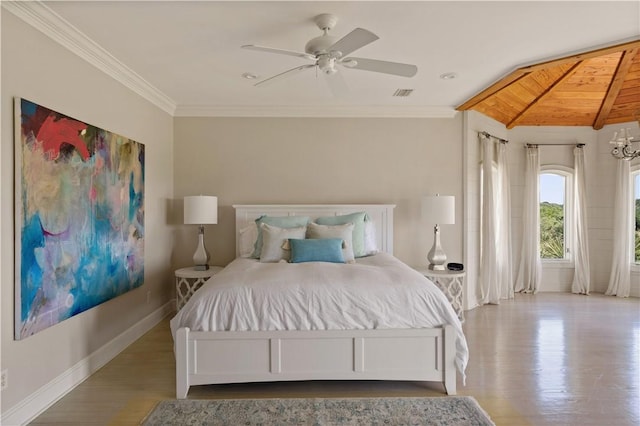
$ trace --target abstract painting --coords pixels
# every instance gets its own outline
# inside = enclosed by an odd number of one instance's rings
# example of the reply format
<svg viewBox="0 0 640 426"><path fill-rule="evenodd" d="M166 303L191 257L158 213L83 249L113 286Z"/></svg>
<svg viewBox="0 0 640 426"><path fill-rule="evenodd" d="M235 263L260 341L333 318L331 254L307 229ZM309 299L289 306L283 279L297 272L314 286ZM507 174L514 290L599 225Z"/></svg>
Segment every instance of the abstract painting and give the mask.
<svg viewBox="0 0 640 426"><path fill-rule="evenodd" d="M16 126L15 135L15 224L16 228L15 247L16 268L15 309L15 338L22 339L142 285L144 278L144 145L54 111L24 99L16 98L15 103Z"/></svg>

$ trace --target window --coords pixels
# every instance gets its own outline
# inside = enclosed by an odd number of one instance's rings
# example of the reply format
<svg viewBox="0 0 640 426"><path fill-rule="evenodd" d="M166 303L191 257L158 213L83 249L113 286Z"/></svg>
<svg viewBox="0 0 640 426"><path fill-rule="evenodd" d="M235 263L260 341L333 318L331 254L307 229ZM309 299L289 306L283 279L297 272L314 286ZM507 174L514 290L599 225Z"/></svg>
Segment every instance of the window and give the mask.
<svg viewBox="0 0 640 426"><path fill-rule="evenodd" d="M640 167L633 169L631 177L632 177L633 193L633 204L634 218L633 222L635 226L633 227L634 237L634 254L632 258L636 264L640 264Z"/></svg>
<svg viewBox="0 0 640 426"><path fill-rule="evenodd" d="M572 228L570 222L572 175L571 171L555 168L543 167L539 175L540 224L540 256L542 260L570 260L570 233Z"/></svg>

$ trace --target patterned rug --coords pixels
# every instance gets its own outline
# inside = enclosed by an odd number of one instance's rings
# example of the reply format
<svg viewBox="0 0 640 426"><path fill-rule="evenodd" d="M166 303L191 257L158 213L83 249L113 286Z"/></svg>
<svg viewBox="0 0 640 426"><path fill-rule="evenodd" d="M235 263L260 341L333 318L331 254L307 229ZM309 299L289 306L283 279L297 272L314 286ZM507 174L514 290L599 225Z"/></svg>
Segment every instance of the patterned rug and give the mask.
<svg viewBox="0 0 640 426"><path fill-rule="evenodd" d="M426 425L451 426L474 425L481 426L494 424L475 399L468 397L439 397L349 398L269 399L177 400L161 401L141 424L145 426L170 425L302 425Z"/></svg>

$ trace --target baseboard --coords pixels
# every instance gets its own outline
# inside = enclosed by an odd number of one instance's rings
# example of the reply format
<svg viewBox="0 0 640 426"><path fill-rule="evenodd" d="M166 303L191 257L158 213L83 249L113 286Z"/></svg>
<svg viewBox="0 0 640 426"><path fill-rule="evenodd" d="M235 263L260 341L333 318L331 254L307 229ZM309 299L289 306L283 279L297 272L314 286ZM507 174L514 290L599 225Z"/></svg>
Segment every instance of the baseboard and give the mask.
<svg viewBox="0 0 640 426"><path fill-rule="evenodd" d="M28 424L44 411L110 361L121 352L160 322L168 315L175 311L175 300L171 300L159 308L82 360L23 400L7 411L2 413L0 420L0 425L9 426L19 426Z"/></svg>

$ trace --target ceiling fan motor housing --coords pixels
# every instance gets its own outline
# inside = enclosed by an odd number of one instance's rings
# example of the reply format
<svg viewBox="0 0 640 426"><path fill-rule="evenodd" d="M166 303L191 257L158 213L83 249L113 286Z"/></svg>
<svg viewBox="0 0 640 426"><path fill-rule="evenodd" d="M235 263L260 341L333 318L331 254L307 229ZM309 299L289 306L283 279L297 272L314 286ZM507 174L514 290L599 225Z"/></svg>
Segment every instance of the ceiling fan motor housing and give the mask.
<svg viewBox="0 0 640 426"><path fill-rule="evenodd" d="M317 15L314 19L314 21L318 27L323 31L323 35L314 38L307 43L305 47L305 52L310 54L317 55L328 53L329 49L338 39L335 37L328 35L328 31L334 28L338 20L337 16L328 13Z"/></svg>
<svg viewBox="0 0 640 426"><path fill-rule="evenodd" d="M331 36L325 33L324 35L316 37L312 39L306 44L305 48L305 52L314 55L319 55L324 53L328 53L328 49L337 41L337 37Z"/></svg>

